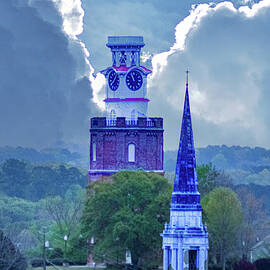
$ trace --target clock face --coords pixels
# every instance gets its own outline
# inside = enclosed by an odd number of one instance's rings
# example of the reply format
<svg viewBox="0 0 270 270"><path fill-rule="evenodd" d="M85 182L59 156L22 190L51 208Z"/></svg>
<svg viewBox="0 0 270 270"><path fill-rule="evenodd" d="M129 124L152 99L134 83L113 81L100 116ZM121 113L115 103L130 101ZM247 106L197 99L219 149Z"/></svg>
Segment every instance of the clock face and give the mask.
<svg viewBox="0 0 270 270"><path fill-rule="evenodd" d="M120 80L119 81L119 76L115 71L111 71L108 77L108 82L111 89L111 90L116 91L118 89Z"/></svg>
<svg viewBox="0 0 270 270"><path fill-rule="evenodd" d="M141 88L143 81L143 80L142 76L140 72L136 70L133 70L129 72L126 77L126 83L129 89L133 91L135 91Z"/></svg>

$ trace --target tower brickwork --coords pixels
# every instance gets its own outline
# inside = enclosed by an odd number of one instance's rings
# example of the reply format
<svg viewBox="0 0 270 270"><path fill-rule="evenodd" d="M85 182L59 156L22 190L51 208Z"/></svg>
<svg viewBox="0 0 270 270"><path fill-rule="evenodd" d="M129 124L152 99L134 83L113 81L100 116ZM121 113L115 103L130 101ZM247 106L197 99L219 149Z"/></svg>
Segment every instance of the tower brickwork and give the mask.
<svg viewBox="0 0 270 270"><path fill-rule="evenodd" d="M95 117L91 119L90 128L90 159L89 180L95 180L107 176L122 170L133 170L142 169L148 171L163 173L163 119L159 117L147 117L147 109L149 100L147 97L147 77L152 71L140 64L140 56L141 48L144 46L143 37L139 36L114 36L108 38L107 47L111 48L112 56L112 65L100 72L106 77L106 98L104 99L107 117Z"/></svg>
<svg viewBox="0 0 270 270"><path fill-rule="evenodd" d="M207 270L208 238L208 234L206 228L202 222L202 208L200 202L200 195L197 188L197 181L196 164L190 108L188 88L188 71L187 74L187 79L184 106L180 139L176 168L173 193L172 194L170 213L170 224L165 224L165 228L162 234L163 240L163 269L167 270L171 267L175 270Z"/></svg>

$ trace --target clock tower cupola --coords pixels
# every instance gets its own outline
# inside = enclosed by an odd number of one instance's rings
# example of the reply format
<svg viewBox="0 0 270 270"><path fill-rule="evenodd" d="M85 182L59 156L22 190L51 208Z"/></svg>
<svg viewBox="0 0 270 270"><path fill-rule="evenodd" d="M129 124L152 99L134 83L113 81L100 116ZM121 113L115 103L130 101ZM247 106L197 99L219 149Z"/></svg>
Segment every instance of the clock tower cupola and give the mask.
<svg viewBox="0 0 270 270"><path fill-rule="evenodd" d="M140 65L140 57L141 49L144 45L143 37L139 36L109 36L107 46L111 49L112 55L112 66L100 72L106 76L106 98L104 101L106 105L106 111L110 120L113 121L118 117L126 117L126 120L133 121L137 120L138 117L147 117L147 106L149 101L146 97L147 93L147 77L152 71Z"/></svg>

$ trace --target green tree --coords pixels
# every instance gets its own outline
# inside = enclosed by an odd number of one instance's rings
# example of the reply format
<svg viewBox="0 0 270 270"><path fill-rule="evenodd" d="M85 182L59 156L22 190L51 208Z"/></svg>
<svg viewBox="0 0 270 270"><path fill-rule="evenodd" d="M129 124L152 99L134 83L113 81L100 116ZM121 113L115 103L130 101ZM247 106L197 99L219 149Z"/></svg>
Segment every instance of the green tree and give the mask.
<svg viewBox="0 0 270 270"><path fill-rule="evenodd" d="M147 256L151 255L152 263L155 255L160 254L161 246L161 239L160 234L163 229L164 223L169 221L169 208L171 193L171 187L166 178L154 173L122 171L116 174L112 177L112 181L102 182L98 181L89 185L88 190L89 195L83 215L83 230L88 237L95 237L96 241L95 247L95 251L106 255L110 254L118 258L119 251L123 252L128 249L131 253L132 261L133 265L140 265L142 262L147 263Z"/></svg>
<svg viewBox="0 0 270 270"><path fill-rule="evenodd" d="M215 188L222 186L231 188L232 186L232 181L230 177L222 171L216 169L211 163L208 164L205 164L197 166L198 185L198 189L200 193L202 198Z"/></svg>
<svg viewBox="0 0 270 270"><path fill-rule="evenodd" d="M14 196L24 198L25 196L25 191L24 187L28 185L30 180L29 174L27 168L27 164L23 161L22 161L15 159L8 159L2 164L2 168L1 179L0 183L2 186L3 191L9 196Z"/></svg>
<svg viewBox="0 0 270 270"><path fill-rule="evenodd" d="M215 253L220 256L220 260L223 270L225 270L227 256L233 251L233 248L236 244L238 239L237 235L239 231L242 221L242 211L241 204L236 195L231 189L223 187L219 187L210 192L202 201L202 205L208 227L209 236L210 240L210 245L211 249L216 251Z"/></svg>
<svg viewBox="0 0 270 270"><path fill-rule="evenodd" d="M202 198L203 197L216 187L217 187L216 179L219 174L219 172L213 167L211 163L207 164L205 164L198 166L197 167L198 187L198 188Z"/></svg>
<svg viewBox="0 0 270 270"><path fill-rule="evenodd" d="M27 266L27 263L25 259L22 255L19 250L11 241L8 237L4 235L4 234L0 229L0 269L13 270L26 270Z"/></svg>
<svg viewBox="0 0 270 270"><path fill-rule="evenodd" d="M80 224L80 221L85 200L85 190L78 185L72 185L66 193L63 199L61 196L51 197L47 197L44 201L44 207L47 213L58 228L59 232L62 236L66 235L69 237L72 235L73 231L76 231L76 227Z"/></svg>

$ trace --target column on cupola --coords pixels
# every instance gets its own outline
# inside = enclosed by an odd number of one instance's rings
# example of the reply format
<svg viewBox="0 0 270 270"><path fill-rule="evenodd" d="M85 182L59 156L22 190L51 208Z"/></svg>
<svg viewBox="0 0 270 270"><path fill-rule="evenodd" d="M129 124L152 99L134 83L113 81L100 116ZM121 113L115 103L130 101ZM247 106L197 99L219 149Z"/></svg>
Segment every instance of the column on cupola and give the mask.
<svg viewBox="0 0 270 270"><path fill-rule="evenodd" d="M183 252L183 258L184 256L183 261L183 269L189 269L189 250L185 249L183 249L183 250L182 254Z"/></svg>
<svg viewBox="0 0 270 270"><path fill-rule="evenodd" d="M116 66L117 64L117 55L115 51L112 51L112 62L113 66Z"/></svg>
<svg viewBox="0 0 270 270"><path fill-rule="evenodd" d="M163 250L163 260L164 270L168 270L169 266L169 256L170 248L169 246L165 246Z"/></svg>
<svg viewBox="0 0 270 270"><path fill-rule="evenodd" d="M208 269L206 268L207 264L207 261L208 257L207 259L208 254L206 253L208 253L206 248L202 247L201 247L198 252L199 254L198 253L199 268L200 266L199 270L204 270Z"/></svg>
<svg viewBox="0 0 270 270"><path fill-rule="evenodd" d="M183 250L181 245L180 244L179 242L178 249L178 270L182 270L183 262Z"/></svg>
<svg viewBox="0 0 270 270"><path fill-rule="evenodd" d="M172 249L172 254L171 263L172 269L177 270L178 270L177 267L178 267L177 258L178 252L177 252L178 250L174 245Z"/></svg>

